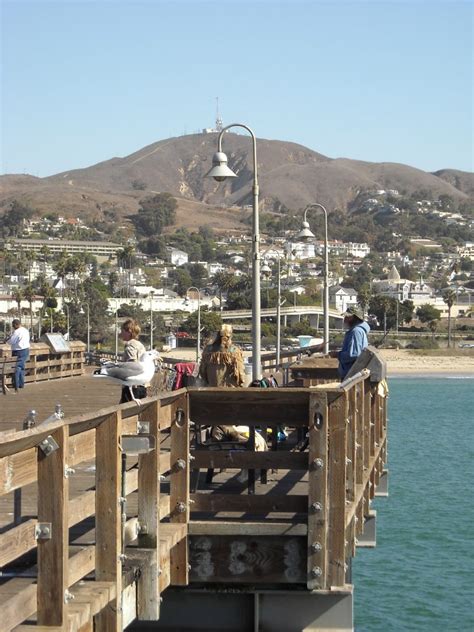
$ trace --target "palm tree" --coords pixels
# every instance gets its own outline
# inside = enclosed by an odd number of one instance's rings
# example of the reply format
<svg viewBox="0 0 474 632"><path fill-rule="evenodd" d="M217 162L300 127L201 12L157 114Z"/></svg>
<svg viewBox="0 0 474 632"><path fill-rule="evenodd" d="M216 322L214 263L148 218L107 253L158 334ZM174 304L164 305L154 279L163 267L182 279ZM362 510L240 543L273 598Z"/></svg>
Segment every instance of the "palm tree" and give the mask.
<svg viewBox="0 0 474 632"><path fill-rule="evenodd" d="M30 323L30 325L31 333L33 333L33 311L32 307L35 294L34 288L33 288L31 284L29 284L24 288L23 292L24 298L28 301L29 305Z"/></svg>
<svg viewBox="0 0 474 632"><path fill-rule="evenodd" d="M456 300L456 292L451 289L446 289L442 294L443 300L448 307L448 348L452 347L451 346L451 310Z"/></svg>
<svg viewBox="0 0 474 632"><path fill-rule="evenodd" d="M24 294L21 288L17 288L13 293L13 297L17 304L18 308L17 307L18 315L21 316L21 303L24 298Z"/></svg>

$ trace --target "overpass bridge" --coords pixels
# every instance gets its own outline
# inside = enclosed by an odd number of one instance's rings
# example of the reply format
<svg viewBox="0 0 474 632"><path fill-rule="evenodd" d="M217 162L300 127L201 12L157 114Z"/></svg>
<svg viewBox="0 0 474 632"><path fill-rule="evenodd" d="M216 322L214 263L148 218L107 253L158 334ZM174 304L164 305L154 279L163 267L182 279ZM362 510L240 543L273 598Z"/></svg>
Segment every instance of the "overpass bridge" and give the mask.
<svg viewBox="0 0 474 632"><path fill-rule="evenodd" d="M302 317L308 317L311 327L318 329L320 322L320 316L323 316L324 312L322 306L315 305L313 306L285 306L280 308L280 313L283 318L284 327L290 322L300 321ZM234 310L222 311L221 316L223 321L242 319L250 319L252 315L251 309L243 309L241 310ZM275 307L265 308L261 308L261 318L267 318L276 317L276 305ZM329 309L329 318L342 323L343 317L340 312L334 309Z"/></svg>

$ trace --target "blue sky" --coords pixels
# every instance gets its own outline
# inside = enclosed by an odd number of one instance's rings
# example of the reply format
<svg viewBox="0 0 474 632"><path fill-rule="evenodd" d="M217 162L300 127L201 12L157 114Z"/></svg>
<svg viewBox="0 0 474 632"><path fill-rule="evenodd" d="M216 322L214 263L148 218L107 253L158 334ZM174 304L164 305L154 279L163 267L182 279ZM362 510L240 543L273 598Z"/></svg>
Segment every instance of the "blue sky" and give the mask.
<svg viewBox="0 0 474 632"><path fill-rule="evenodd" d="M261 138L295 141L331 157L345 157L370 161L400 162L430 171L446 167L473 171L473 3L447 0L341 2L246 0L213 2L96 0L79 2L11 1L1 0L2 50L1 152L0 173L28 173L41 176L90 165L115 156L124 156L158 140L213 126L217 95L224 124L243 121Z"/></svg>

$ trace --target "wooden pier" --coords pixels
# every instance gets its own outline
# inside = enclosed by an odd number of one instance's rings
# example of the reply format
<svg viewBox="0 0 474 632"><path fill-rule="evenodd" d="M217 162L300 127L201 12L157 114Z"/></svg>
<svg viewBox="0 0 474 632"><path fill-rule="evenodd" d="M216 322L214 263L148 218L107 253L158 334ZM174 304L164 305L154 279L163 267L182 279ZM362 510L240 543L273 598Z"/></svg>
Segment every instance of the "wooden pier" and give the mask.
<svg viewBox="0 0 474 632"><path fill-rule="evenodd" d="M379 383L371 382L370 371L362 371L346 382L322 384L309 388L253 389L186 389L119 406L113 404L94 410L90 401L81 414L49 421L23 431L14 425L0 433L0 613L0 630L21 632L151 630L296 632L302 630L353 630L350 564L358 546L375 545L371 502L378 490L385 491L387 442L386 393ZM248 425L251 430L248 446L209 444L195 439L202 428L222 424ZM281 424L289 429L289 439L264 452L254 452L252 438L256 426L264 432ZM206 482L196 473L214 469L213 481ZM62 384L86 378L62 379ZM30 388L44 389L47 383ZM18 489L22 491L20 510Z"/></svg>

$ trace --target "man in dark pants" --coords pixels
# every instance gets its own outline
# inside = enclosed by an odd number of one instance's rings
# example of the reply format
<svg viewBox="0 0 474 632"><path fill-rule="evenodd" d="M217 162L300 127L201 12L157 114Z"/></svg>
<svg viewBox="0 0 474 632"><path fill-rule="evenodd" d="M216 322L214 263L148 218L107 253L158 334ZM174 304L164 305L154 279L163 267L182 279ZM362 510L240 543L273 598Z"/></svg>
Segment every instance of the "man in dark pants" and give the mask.
<svg viewBox="0 0 474 632"><path fill-rule="evenodd" d="M22 326L19 319L13 319L12 324L13 332L9 338L8 341L11 346L13 356L17 358L14 380L15 392L24 387L25 381L25 364L29 357L30 339L29 330Z"/></svg>

